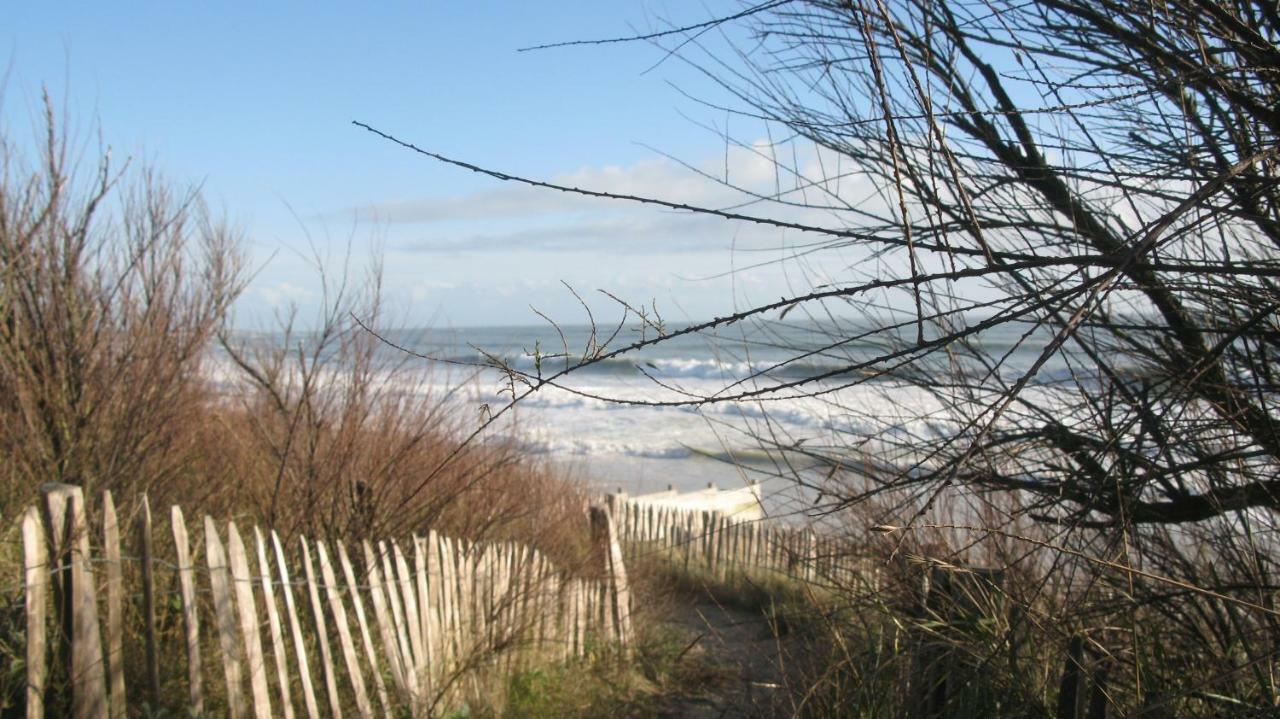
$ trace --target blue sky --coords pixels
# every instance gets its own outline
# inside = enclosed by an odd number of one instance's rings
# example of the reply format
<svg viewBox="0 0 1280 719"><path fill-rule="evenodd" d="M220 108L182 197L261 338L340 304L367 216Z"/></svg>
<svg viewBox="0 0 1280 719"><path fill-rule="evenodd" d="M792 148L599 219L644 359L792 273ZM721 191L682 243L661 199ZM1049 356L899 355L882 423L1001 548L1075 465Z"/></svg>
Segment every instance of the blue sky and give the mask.
<svg viewBox="0 0 1280 719"><path fill-rule="evenodd" d="M736 4L422 2L350 5L303 3L14 3L0 11L0 38L8 72L2 113L10 139L22 143L38 124L40 87L47 84L83 140L100 127L114 154L146 159L176 183L200 183L207 198L244 230L255 279L237 310L237 323L253 327L290 300L309 310L318 296L317 274L303 258L310 237L337 262L349 237L361 262L373 246L383 247L388 297L400 322L462 325L538 323L530 304L567 323L585 319L561 280L588 294L601 287L635 302L655 300L670 320L706 318L758 298L770 300L788 292L788 268L780 266L722 274L779 254L792 237L718 221L516 188L417 157L349 124L358 119L431 150L486 166L544 179L711 204L726 204L730 197L655 151L666 153L709 171L772 185L772 170L750 151L726 152L722 141L697 123L724 123L724 117L684 98L672 86L712 99L716 90L679 61L664 62L657 48L639 43L517 53L519 47L554 41L617 36L703 20ZM735 245L764 251L732 252Z"/></svg>

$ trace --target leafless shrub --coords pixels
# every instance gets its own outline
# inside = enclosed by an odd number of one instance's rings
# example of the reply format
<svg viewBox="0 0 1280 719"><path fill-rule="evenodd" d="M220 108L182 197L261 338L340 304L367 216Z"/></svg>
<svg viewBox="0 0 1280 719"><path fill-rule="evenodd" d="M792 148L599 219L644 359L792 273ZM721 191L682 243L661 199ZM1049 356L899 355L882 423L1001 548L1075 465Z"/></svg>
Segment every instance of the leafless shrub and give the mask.
<svg viewBox="0 0 1280 719"><path fill-rule="evenodd" d="M363 278L346 262L335 276L316 260L324 289L319 318L306 329L299 329L297 308L282 313L278 328L264 335L223 335L221 343L238 377L221 410L245 492L236 503L259 508L262 521L281 530L321 537L387 537L433 528L459 536L535 540L550 549L561 543L550 529L558 527L583 528L582 499L573 486L530 457L510 438L496 436L483 443L460 445L474 414L453 396L470 378L441 377L411 358L388 349L370 329L385 331L380 266L375 263ZM572 528L560 540L574 535Z"/></svg>
<svg viewBox="0 0 1280 719"><path fill-rule="evenodd" d="M210 341L243 285L237 236L208 212L196 191L176 191L152 171L126 166L116 169L105 152L88 177L79 173L74 156L50 111L43 143L32 157L0 140L0 451L5 457L0 484L5 517L16 502L29 501L40 482L76 482L92 493L108 488L126 495L149 490L161 497L187 483L205 448L192 441L188 429L201 423L208 395L200 371Z"/></svg>
<svg viewBox="0 0 1280 719"><path fill-rule="evenodd" d="M781 458L776 471L817 494L815 513L842 514L854 528L892 523L886 559L930 532L937 541L918 545L921 556L950 565L979 546L1000 546L982 558L1019 578L1009 586L1039 644L1066 651L1069 636L1082 634L1111 664L1107 703L1125 712L1196 714L1273 711L1280 697L1273 671L1279 638L1274 602L1280 437L1274 373L1280 334L1280 216L1278 80L1280 17L1265 4L1179 0L1156 4L1055 0L1015 3L906 0L899 2L768 2L703 23L620 40L648 41L704 72L730 99L720 110L788 141L765 147L725 135L725 141L774 162L778 181L773 191L740 185L744 204L728 209L560 186L465 164L390 137L412 151L508 181L775 227L800 237L792 255L813 277L813 289L600 354L609 358L678 336L754 321L754 342L789 352L788 358L716 393L670 402L683 405L807 396L826 403L837 422L830 443L802 441L768 418L757 428L761 443ZM1027 706L1051 707L1058 671L1041 665L1035 679ZM878 386L887 402L870 411L843 391ZM831 368L796 379L783 371L816 358ZM781 319L810 321L812 339L797 342ZM834 271L822 261L834 252L865 258ZM870 198L842 194L841 182L870 184ZM816 159L812 166L784 160L797 145ZM530 378L531 391L560 376Z"/></svg>

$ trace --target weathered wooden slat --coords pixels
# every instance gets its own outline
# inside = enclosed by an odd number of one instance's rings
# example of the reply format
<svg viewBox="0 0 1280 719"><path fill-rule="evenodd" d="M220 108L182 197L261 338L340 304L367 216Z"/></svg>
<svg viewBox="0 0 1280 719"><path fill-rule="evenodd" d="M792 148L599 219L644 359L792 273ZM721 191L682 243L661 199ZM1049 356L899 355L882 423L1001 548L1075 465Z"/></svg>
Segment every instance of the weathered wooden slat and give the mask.
<svg viewBox="0 0 1280 719"><path fill-rule="evenodd" d="M544 609L546 613L544 639L548 643L544 655L549 648L551 657L556 661L563 661L567 656L565 636L561 610L561 600L564 577L550 559L544 557L544 571L547 581L544 591Z"/></svg>
<svg viewBox="0 0 1280 719"><path fill-rule="evenodd" d="M358 706L361 717L372 717L376 710L364 671L372 671L382 715L392 716L398 707L381 674L387 668L413 711L447 707L463 685L450 676L475 649L499 652L489 671L508 673L546 659L567 657L586 649L586 638L602 624L588 615L593 610L609 617L608 629L622 641L628 636L629 598L621 605L612 585L566 578L535 549L514 543L472 544L437 536L414 537L412 559L393 542L378 558L371 543L364 546L368 586L362 586L344 545L337 543L333 559L326 544L313 548L307 539L300 540L315 633L303 632L282 546L274 532L270 534L280 581L277 586L263 533L255 527L256 571L237 526L229 522L224 539L211 517L204 517L204 549L230 717L274 717L270 683L278 683L280 715L292 719L292 687L285 630L274 591L278 585L283 594L309 719L321 717L308 665L309 644L320 648L331 716L341 717L343 695ZM103 547L106 576L106 635L96 624L100 708L75 713L84 717L126 716L127 707L113 705L126 697L114 666L122 668L124 596L118 517L112 496L103 497ZM30 716L40 716L42 686L47 676L40 610L47 603L48 559L40 557L42 528L34 507L23 519L26 600L29 606L27 664ZM69 597L66 611L72 631L89 620L74 613L88 609L74 594L78 580L92 591L92 574L75 563L89 557L82 498L65 491L46 503L49 537L71 553L60 576ZM173 506L170 515L186 629L189 697L193 714L206 711L202 683L196 576L190 538L180 507ZM628 526L638 541L657 542L671 533L657 510L648 509L633 516ZM133 528L141 555L152 559L150 511L145 499ZM260 587L270 629L274 679L269 676L255 588ZM336 628L349 680L339 679L328 630ZM625 573L618 548L605 547L610 579ZM378 625L376 640L364 602L368 590ZM443 697L433 697L429 680L442 679ZM74 685L85 706L94 706L83 684ZM360 647L352 635L349 612L355 610Z"/></svg>
<svg viewBox="0 0 1280 719"><path fill-rule="evenodd" d="M306 537L299 538L302 547L304 570L313 618L317 632L317 639L320 647L322 664L331 714L336 719L340 719L342 715L336 672L333 661L326 619L321 601L315 576L315 571Z"/></svg>
<svg viewBox="0 0 1280 719"><path fill-rule="evenodd" d="M716 517L717 527L717 545L716 549L717 559L717 576L726 577L730 569L732 558L730 552L731 548L729 542L731 535L727 516L720 514Z"/></svg>
<svg viewBox="0 0 1280 719"><path fill-rule="evenodd" d="M549 642L553 641L554 621L554 598L558 594L556 586L557 580L544 557L536 552L532 552L533 563L531 576L533 580L533 594L532 598L534 614L531 653L531 660L535 662L546 656Z"/></svg>
<svg viewBox="0 0 1280 719"><path fill-rule="evenodd" d="M590 612L585 584L580 578L574 581L575 625L575 644L576 656L582 657L586 655L588 631L590 620Z"/></svg>
<svg viewBox="0 0 1280 719"><path fill-rule="evenodd" d="M464 542L460 540L453 540L450 556L453 562L453 582L447 587L453 593L453 607L455 626L456 648L454 668L460 667L466 660L466 655L473 636L472 608L470 598L471 559L464 548Z"/></svg>
<svg viewBox="0 0 1280 719"><path fill-rule="evenodd" d="M759 569L765 567L764 538L765 523L762 521L753 521L751 525L750 538L749 561L752 567Z"/></svg>
<svg viewBox="0 0 1280 719"><path fill-rule="evenodd" d="M361 636L363 648L374 679L376 691L385 716L391 718L393 709L384 681L373 639L369 630L363 601L353 568L343 543L339 540L336 544L336 554L346 582L348 593L351 598Z"/></svg>
<svg viewBox="0 0 1280 719"><path fill-rule="evenodd" d="M494 651L502 651L498 658L504 674L510 674L512 653L508 647L511 637L511 616L514 608L510 591L510 570L513 552L510 543L504 543L494 548L492 555L492 571L490 595L492 604L491 614L492 618L491 645Z"/></svg>
<svg viewBox="0 0 1280 719"><path fill-rule="evenodd" d="M350 630L347 613L342 598L342 591L331 565L325 543L317 540L316 545L321 574L326 588L333 620L339 636L339 643L350 684L355 695L357 707L362 719L372 719L373 713L369 700L363 675Z"/></svg>
<svg viewBox="0 0 1280 719"><path fill-rule="evenodd" d="M61 598L59 609L65 637L70 641L67 670L72 690L72 714L75 719L96 719L107 716L108 709L103 650L97 610L96 592L90 565L91 558L87 525L87 510L82 488L71 485L51 483L41 486L49 544L57 571L54 585Z"/></svg>
<svg viewBox="0 0 1280 719"><path fill-rule="evenodd" d="M253 592L253 579L248 568L247 555L242 538L234 522L228 522L228 544L229 564L240 624L241 634L245 649L255 716L259 719L271 719L272 715L268 686L265 656L262 647L256 603Z"/></svg>
<svg viewBox="0 0 1280 719"><path fill-rule="evenodd" d="M485 600L486 631L489 638L489 647L497 647L502 619L500 615L505 597L501 588L503 567L504 562L502 553L505 549L505 545L500 546L488 545L484 554L486 561L486 573L483 596Z"/></svg>
<svg viewBox="0 0 1280 719"><path fill-rule="evenodd" d="M552 572L552 583L548 589L549 634L548 639L552 655L557 662L565 662L572 651L569 642L565 587L565 577L553 566L548 566L548 571Z"/></svg>
<svg viewBox="0 0 1280 719"><path fill-rule="evenodd" d="M448 678L453 676L460 666L463 635L458 593L459 589L458 568L459 557L456 543L449 538L441 536L439 542L440 595L442 620L441 659L437 672L439 680L435 686L450 686L452 691L445 697L450 700L459 693L460 688L457 682L449 683Z"/></svg>
<svg viewBox="0 0 1280 719"><path fill-rule="evenodd" d="M523 670L534 665L542 644L542 623L543 615L541 563L536 551L522 546L519 551L524 555L517 563L513 575L513 588L519 601L514 622L519 654L517 665Z"/></svg>
<svg viewBox="0 0 1280 719"><path fill-rule="evenodd" d="M473 550L466 555L466 561L461 562L460 571L462 597L464 601L463 607L468 616L469 644L473 647L479 647L485 636L484 610L482 592L484 574L483 557L483 548L473 544Z"/></svg>
<svg viewBox="0 0 1280 719"><path fill-rule="evenodd" d="M421 673L425 690L429 693L432 691L432 669L436 661L436 656L433 647L436 631L429 602L428 583L428 572L423 539L416 535L412 537L414 556L414 565L415 583L417 595L420 631L422 632L422 644L424 653L423 666Z"/></svg>
<svg viewBox="0 0 1280 719"><path fill-rule="evenodd" d="M606 562L606 568L609 584L609 594L610 608L617 638L625 654L632 638L630 598L630 592L623 558L612 519L608 511L602 507L596 507L591 510L592 522L597 541L602 547Z"/></svg>
<svg viewBox="0 0 1280 719"><path fill-rule="evenodd" d="M398 644L406 675L406 679L414 696L419 696L419 686L417 678L417 663L412 650L412 645L408 638L407 623L404 618L402 599L392 562L391 553L385 542L379 542L379 549L383 572L382 576Z"/></svg>
<svg viewBox="0 0 1280 719"><path fill-rule="evenodd" d="M818 553L816 535L811 531L807 531L805 539L806 566L804 575L805 579L811 582L816 579Z"/></svg>
<svg viewBox="0 0 1280 719"><path fill-rule="evenodd" d="M396 570L407 632L414 659L414 672L418 676L419 686L425 688L422 678L427 666L425 651L423 646L419 612L411 575L407 561L398 544L393 540L390 545Z"/></svg>
<svg viewBox="0 0 1280 719"><path fill-rule="evenodd" d="M378 627L383 649L387 656L393 680L402 695L412 695L405 673L405 666L390 618L381 572L371 544L367 540L363 542L363 549L368 583L370 587L370 594Z"/></svg>
<svg viewBox="0 0 1280 719"><path fill-rule="evenodd" d="M142 585L144 650L149 700L153 707L160 706L161 696L156 629L156 613L154 567L154 549L152 537L152 519L148 496L144 493L141 498L140 507L135 526L137 546L140 557L140 572Z"/></svg>
<svg viewBox="0 0 1280 719"><path fill-rule="evenodd" d="M738 525L730 521L727 516L723 516L721 520L723 529L722 540L724 563L723 572L726 577L731 576L737 569L737 547Z"/></svg>
<svg viewBox="0 0 1280 719"><path fill-rule="evenodd" d="M603 642L611 639L616 642L620 642L620 637L617 632L618 626L611 618L610 604L608 600L608 583L591 583L593 608L592 615L592 621L599 630L597 634Z"/></svg>
<svg viewBox="0 0 1280 719"><path fill-rule="evenodd" d="M197 716L203 715L204 709L202 682L202 668L199 639L199 618L195 588L194 568L190 554L188 534L180 507L175 505L171 507L171 529L175 544L180 590L182 599L188 666L188 694L192 713Z"/></svg>
<svg viewBox="0 0 1280 719"><path fill-rule="evenodd" d="M511 561L504 572L507 617L505 621L504 634L513 645L512 658L508 665L509 671L514 667L518 672L529 666L530 656L536 642L537 616L538 608L536 578L536 559L531 548L510 544L509 549Z"/></svg>
<svg viewBox="0 0 1280 719"><path fill-rule="evenodd" d="M537 552L531 548L525 548L525 561L518 566L517 583L521 603L519 611L521 615L516 622L517 630L522 638L520 643L524 666L531 666L539 652L542 644L543 600L542 593L544 589L541 562Z"/></svg>
<svg viewBox="0 0 1280 719"><path fill-rule="evenodd" d="M280 696L283 715L286 719L293 719L294 714L292 705L287 657L287 652L284 645L282 626L275 598L270 566L263 536L256 525L253 530L259 573L259 579L267 612L272 650L277 676L277 685Z"/></svg>
<svg viewBox="0 0 1280 719"><path fill-rule="evenodd" d="M557 569L559 576L559 591L556 598L559 624L559 634L562 644L561 659L566 661L575 655L573 640L574 618L571 610L570 597L572 578L562 571Z"/></svg>
<svg viewBox="0 0 1280 719"><path fill-rule="evenodd" d="M452 672L458 658L461 639L460 633L461 627L457 610L457 564L452 541L446 537L439 537L439 550L440 574L441 578L440 593L442 619L442 638L443 656L440 673L441 677L448 676Z"/></svg>
<svg viewBox="0 0 1280 719"><path fill-rule="evenodd" d="M567 589L568 582L566 577L557 572L556 590L552 598L555 619L556 657L558 661L565 662L572 656L572 641Z"/></svg>
<svg viewBox="0 0 1280 719"><path fill-rule="evenodd" d="M110 691L109 702L109 716L113 719L120 719L126 715L126 696L123 660L123 586L118 519L111 491L103 491L103 550L106 567L107 580L106 584L107 608L106 624L107 650L106 660Z"/></svg>
<svg viewBox="0 0 1280 719"><path fill-rule="evenodd" d="M714 574L715 566L715 555L714 551L715 531L714 515L708 511L703 511L701 518L701 526L703 533L703 551L708 572Z"/></svg>
<svg viewBox="0 0 1280 719"><path fill-rule="evenodd" d="M296 606L286 558L282 544L277 533L272 529L270 536L282 593L289 621L304 703L309 719L319 719L320 714L314 689L304 637Z"/></svg>
<svg viewBox="0 0 1280 719"><path fill-rule="evenodd" d="M474 567L474 572L470 586L473 607L472 611L476 624L476 638L479 646L486 647L492 643L492 637L490 631L490 620L492 608L492 594L491 547L487 545L477 551Z"/></svg>
<svg viewBox="0 0 1280 719"><path fill-rule="evenodd" d="M584 657L588 655L588 640L591 627L591 623L587 582L578 578L575 582L575 597L577 632L577 656Z"/></svg>
<svg viewBox="0 0 1280 719"><path fill-rule="evenodd" d="M47 613L50 571L51 567L45 541L44 530L38 511L34 506L28 508L23 516L21 527L23 543L24 579L24 598L26 617L26 645L25 649L26 683L26 719L44 719L44 692L47 675Z"/></svg>
<svg viewBox="0 0 1280 719"><path fill-rule="evenodd" d="M223 546L212 517L204 516L206 554L223 663L224 674L227 690L229 716L235 719L244 716L244 700L241 684L240 642L237 635L236 616L230 583L230 571Z"/></svg>
<svg viewBox="0 0 1280 719"><path fill-rule="evenodd" d="M443 679L447 665L446 652L448 625L443 589L443 578L440 555L440 539L435 530L429 530L424 542L424 548L427 570L427 587L426 602L429 608L430 625L428 629L434 643L428 648L435 660L429 674L433 686Z"/></svg>

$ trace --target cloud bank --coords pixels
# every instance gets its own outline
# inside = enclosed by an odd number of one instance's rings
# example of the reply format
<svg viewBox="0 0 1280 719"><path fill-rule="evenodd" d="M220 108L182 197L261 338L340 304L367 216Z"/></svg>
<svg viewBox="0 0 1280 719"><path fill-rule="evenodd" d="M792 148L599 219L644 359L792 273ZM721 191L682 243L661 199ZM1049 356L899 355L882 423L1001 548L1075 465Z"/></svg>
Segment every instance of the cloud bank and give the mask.
<svg viewBox="0 0 1280 719"><path fill-rule="evenodd" d="M509 183L466 194L387 200L351 210L394 228L398 250L416 253L484 253L517 250L556 252L603 251L632 255L740 250L749 251L774 250L803 239L770 226L728 221L712 216ZM821 182L798 183L795 175L776 171L767 145L760 143L749 148L734 148L724 157L690 167L662 157L625 166L585 167L548 178L551 183L609 193L659 199L696 206L721 209L828 227L839 227L850 222L848 206L882 205L864 179L847 177ZM828 177L835 165L810 152L800 171L810 178ZM779 197L785 202L754 201L737 187L767 197ZM826 210L794 207L800 202L825 206Z"/></svg>

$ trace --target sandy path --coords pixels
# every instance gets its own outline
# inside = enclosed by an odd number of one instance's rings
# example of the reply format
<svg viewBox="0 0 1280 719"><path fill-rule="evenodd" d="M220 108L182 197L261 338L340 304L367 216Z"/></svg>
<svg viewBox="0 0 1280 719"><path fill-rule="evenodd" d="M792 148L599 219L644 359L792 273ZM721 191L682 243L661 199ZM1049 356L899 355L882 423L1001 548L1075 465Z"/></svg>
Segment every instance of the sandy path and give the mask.
<svg viewBox="0 0 1280 719"><path fill-rule="evenodd" d="M694 693L667 697L657 716L702 719L720 717L785 717L791 714L785 688L782 657L788 650L788 640L775 638L766 617L759 612L719 605L708 600L682 606L669 623L687 633L696 650L704 653L704 660L714 666L720 679Z"/></svg>

